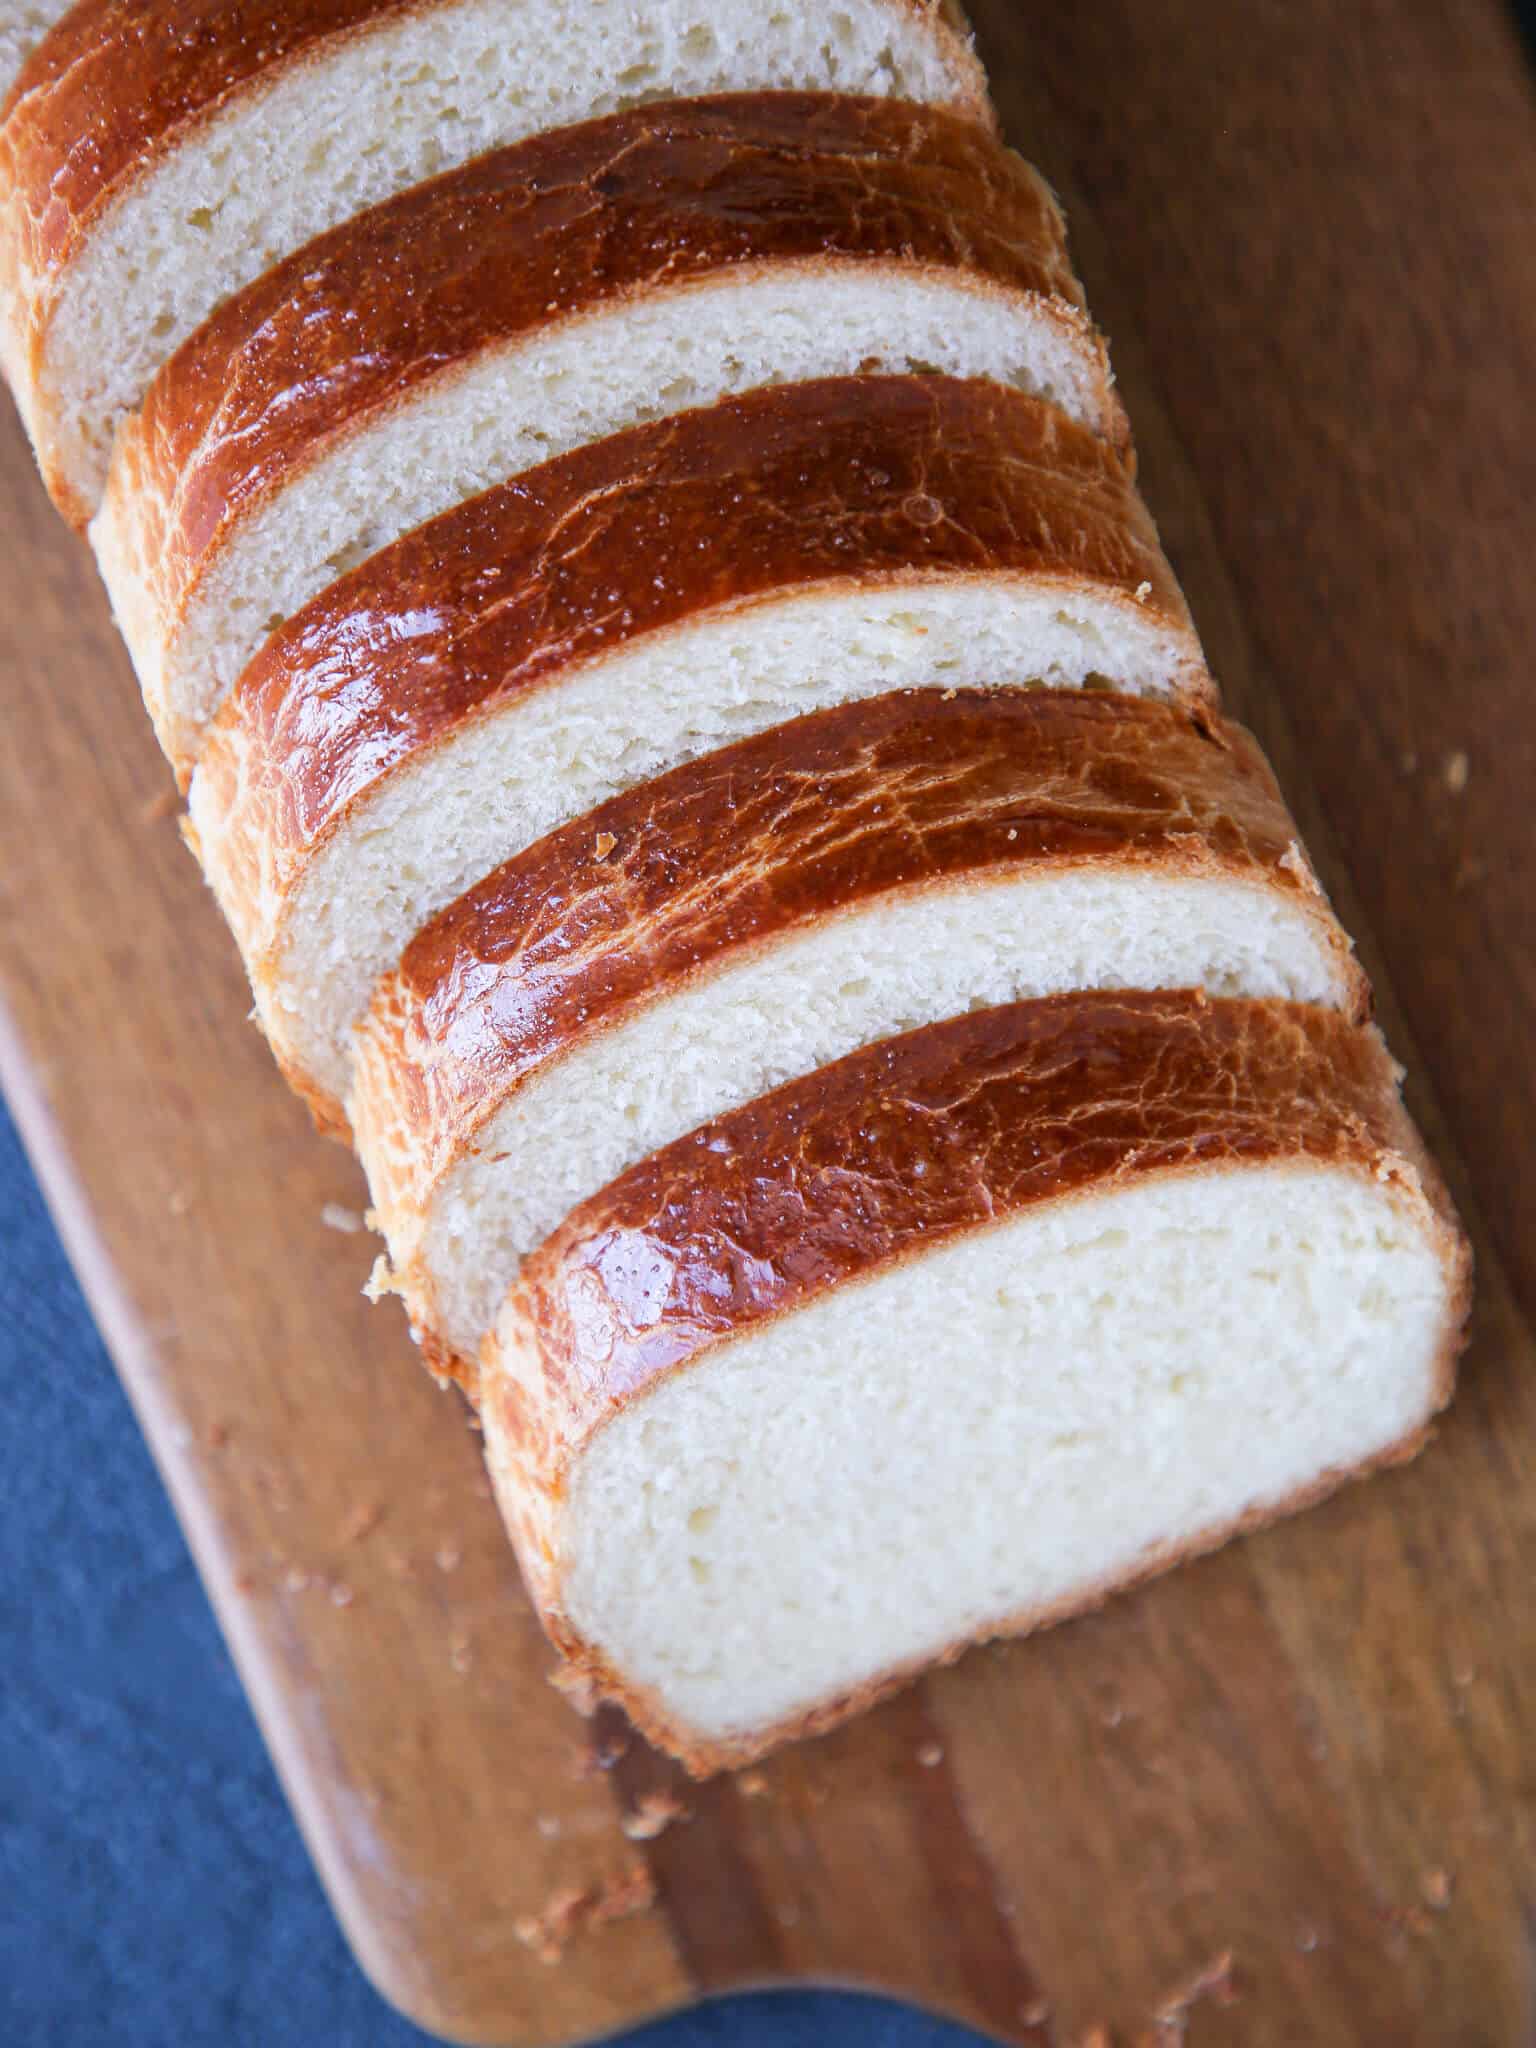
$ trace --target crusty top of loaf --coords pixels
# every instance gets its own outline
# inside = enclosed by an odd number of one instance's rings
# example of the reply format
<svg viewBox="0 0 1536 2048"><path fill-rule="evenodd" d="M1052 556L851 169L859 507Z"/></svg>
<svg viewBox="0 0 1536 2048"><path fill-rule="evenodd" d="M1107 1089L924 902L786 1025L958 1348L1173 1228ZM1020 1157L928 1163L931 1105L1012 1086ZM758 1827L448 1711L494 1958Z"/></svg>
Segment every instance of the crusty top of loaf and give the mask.
<svg viewBox="0 0 1536 2048"><path fill-rule="evenodd" d="M328 588L265 644L212 724L198 770L208 809L221 815L233 895L279 896L313 849L382 778L471 719L640 637L717 610L811 589L942 576L1034 575L1059 584L1065 597L1091 584L1187 642L1188 694L1203 701L1211 689L1178 587L1120 459L1108 445L1047 403L982 379L853 376L763 389L628 430L555 459L424 524Z"/></svg>
<svg viewBox="0 0 1536 2048"><path fill-rule="evenodd" d="M80 0L33 49L0 109L0 188L6 190L9 231L19 242L14 270L42 278L69 258L98 213L155 159L243 92L263 86L280 72L377 25L430 8L432 0L200 0ZM984 122L991 119L984 82L947 8L933 0L892 0L926 20L952 43L957 108Z"/></svg>
<svg viewBox="0 0 1536 2048"><path fill-rule="evenodd" d="M426 926L379 989L359 1040L353 1106L357 1128L366 1126L377 1206L419 1201L516 1085L576 1044L740 952L888 892L1006 879L1069 865L1254 881L1315 906L1361 1015L1367 991L1300 849L1283 801L1257 743L1240 727L1216 721L1203 729L1173 706L1088 693L910 692L818 712L720 750L620 795L509 860Z"/></svg>
<svg viewBox="0 0 1536 2048"><path fill-rule="evenodd" d="M163 367L115 449L112 492L140 530L140 553L163 617L172 617L231 517L364 418L493 344L655 287L674 289L730 265L878 258L973 275L991 286L1040 295L1089 349L1098 349L1068 261L1059 210L1039 176L982 129L943 110L891 100L824 94L758 93L659 103L525 139L411 189L320 237L226 302Z"/></svg>
<svg viewBox="0 0 1536 2048"><path fill-rule="evenodd" d="M787 1085L649 1156L579 1207L525 1263L506 1307L518 1340L513 1376L498 1371L497 1337L489 1340L481 1388L528 1468L556 1488L572 1453L617 1405L716 1346L831 1289L1047 1201L1121 1188L1154 1174L1216 1171L1277 1162L1337 1166L1377 1180L1440 1242L1460 1314L1469 1287L1469 1258L1444 1191L1399 1100L1397 1070L1375 1030L1311 1005L1204 997L1187 991L1057 996L974 1013L888 1040Z"/></svg>

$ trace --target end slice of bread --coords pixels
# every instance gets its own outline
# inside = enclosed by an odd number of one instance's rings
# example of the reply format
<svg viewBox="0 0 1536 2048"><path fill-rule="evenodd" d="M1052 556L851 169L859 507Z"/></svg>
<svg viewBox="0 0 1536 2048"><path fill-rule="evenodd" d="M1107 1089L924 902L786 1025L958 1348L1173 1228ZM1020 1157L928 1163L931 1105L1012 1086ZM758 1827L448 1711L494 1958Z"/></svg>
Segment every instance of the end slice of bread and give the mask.
<svg viewBox="0 0 1536 2048"><path fill-rule="evenodd" d="M704 1772L829 1725L973 1641L1041 1626L1415 1450L1449 1393L1469 1296L1469 1256L1445 1196L1398 1101L1396 1071L1374 1031L1308 1006L1132 994L1066 997L979 1013L862 1051L654 1154L576 1211L528 1262L485 1350L482 1411L492 1475L544 1625L578 1678L621 1701L647 1734Z"/></svg>
<svg viewBox="0 0 1536 2048"><path fill-rule="evenodd" d="M992 377L1057 401L1076 420L1123 446L1126 424L1066 256L1060 212L1042 180L983 130L946 112L885 99L774 92L657 104L525 140L413 189L311 243L222 306L167 363L120 434L92 540L163 747L185 776L207 719L265 638L329 582L424 520L578 444L761 384L879 369Z"/></svg>
<svg viewBox="0 0 1536 2048"><path fill-rule="evenodd" d="M206 869L245 952L263 1022L289 1074L333 1119L346 1088L351 1030L378 980L428 918L522 847L643 779L805 711L914 685L1076 687L1095 680L1120 691L1204 707L1214 695L1178 588L1118 455L1051 405L982 381L872 376L777 387L639 428L553 461L411 533L315 600L267 645L213 723L190 788L190 818Z"/></svg>
<svg viewBox="0 0 1536 2048"><path fill-rule="evenodd" d="M874 1041L969 1010L1071 989L1203 987L1214 994L1298 998L1365 1015L1366 982L1309 869L1265 761L1247 733L1217 722L1204 731L1173 707L1084 693L924 693L838 707L741 742L630 791L548 836L470 890L421 933L379 988L359 1035L349 1115L399 1290L431 1364L471 1385L477 1348L521 1262L571 1209L646 1154L783 1083Z"/></svg>
<svg viewBox="0 0 1536 2048"><path fill-rule="evenodd" d="M660 98L739 90L814 89L914 99L990 121L983 76L966 39L939 0L840 0L832 13L741 0L648 0L644 7L579 0L265 0L232 8L223 0L160 0L154 7L79 0L35 49L0 127L0 353L50 490L65 513L82 525L99 503L114 431L170 355L221 302L335 224L442 171L523 136Z"/></svg>

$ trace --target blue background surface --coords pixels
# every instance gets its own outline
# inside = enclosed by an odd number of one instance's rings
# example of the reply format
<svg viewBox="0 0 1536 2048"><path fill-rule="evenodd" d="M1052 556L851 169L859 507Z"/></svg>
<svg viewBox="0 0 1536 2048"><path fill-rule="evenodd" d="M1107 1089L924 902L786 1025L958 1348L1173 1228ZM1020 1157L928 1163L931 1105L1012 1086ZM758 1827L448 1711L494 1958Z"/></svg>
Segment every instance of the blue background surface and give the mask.
<svg viewBox="0 0 1536 2048"><path fill-rule="evenodd" d="M7 1455L0 1511L0 2048L171 2048L403 2048L429 2039L383 2004L354 1965L313 1874L152 1463L60 1247L11 1124L0 1108L0 1437ZM626 2048L967 2048L977 2037L882 2001L812 1993L722 2000L628 2036Z"/></svg>

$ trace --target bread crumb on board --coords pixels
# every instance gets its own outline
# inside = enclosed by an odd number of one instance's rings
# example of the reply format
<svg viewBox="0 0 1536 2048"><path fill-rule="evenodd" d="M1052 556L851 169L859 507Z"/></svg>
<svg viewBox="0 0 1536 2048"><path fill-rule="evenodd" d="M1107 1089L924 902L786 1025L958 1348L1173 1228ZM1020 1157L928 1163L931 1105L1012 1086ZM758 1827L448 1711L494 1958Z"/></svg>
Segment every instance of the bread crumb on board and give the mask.
<svg viewBox="0 0 1536 2048"><path fill-rule="evenodd" d="M760 1799L768 1796L769 1790L767 1778L762 1771L753 1769L739 1772L736 1776L735 1781L737 1788L744 1797L751 1799Z"/></svg>
<svg viewBox="0 0 1536 2048"><path fill-rule="evenodd" d="M637 1861L615 1877L603 1881L594 1902L588 1924L595 1927L638 1915L655 1905L657 1890L654 1877L647 1863Z"/></svg>
<svg viewBox="0 0 1536 2048"><path fill-rule="evenodd" d="M516 1938L549 1966L560 1962L569 1943L579 1935L651 1909L656 1899L656 1883L648 1867L640 1861L584 1887L566 1885L557 1889L538 1913L519 1917L512 1925Z"/></svg>
<svg viewBox="0 0 1536 2048"><path fill-rule="evenodd" d="M1442 1866L1427 1870L1423 1877L1420 1888L1425 1904L1435 1911L1442 1912L1448 1909L1452 1899L1453 1887L1450 1875Z"/></svg>
<svg viewBox="0 0 1536 2048"><path fill-rule="evenodd" d="M1178 2048L1186 2039L1189 2016L1194 2007L1207 1999L1223 2007L1235 2003L1238 1995L1233 1973L1233 1952L1227 1949L1166 1996L1154 2012L1152 2028L1141 2037L1140 2048Z"/></svg>
<svg viewBox="0 0 1536 2048"><path fill-rule="evenodd" d="M936 1768L944 1762L944 1750L939 1742L931 1740L920 1745L916 1752L916 1760L920 1766L926 1769Z"/></svg>
<svg viewBox="0 0 1536 2048"><path fill-rule="evenodd" d="M325 1227L342 1234L353 1235L361 1233L366 1227L363 1215L358 1211L334 1201L327 1201L321 1208L321 1222Z"/></svg>
<svg viewBox="0 0 1536 2048"><path fill-rule="evenodd" d="M563 1696L574 1711L588 1719L596 1713L600 1698L597 1688L590 1676L571 1664L560 1664L548 1674L548 1682Z"/></svg>
<svg viewBox="0 0 1536 2048"><path fill-rule="evenodd" d="M523 1945L533 1949L541 1962L552 1964L559 1962L568 1943L580 1927L588 1896L580 1887L566 1886L554 1892L539 1913L518 1917L513 1924L514 1935Z"/></svg>
<svg viewBox="0 0 1536 2048"><path fill-rule="evenodd" d="M676 1822L689 1818L689 1811L673 1793L664 1789L642 1795L633 1810L621 1818L621 1830L629 1840L644 1841L657 1838Z"/></svg>
<svg viewBox="0 0 1536 2048"><path fill-rule="evenodd" d="M1444 763L1443 776L1445 787L1453 795L1462 795L1468 784L1470 768L1468 753L1459 749L1448 754Z"/></svg>

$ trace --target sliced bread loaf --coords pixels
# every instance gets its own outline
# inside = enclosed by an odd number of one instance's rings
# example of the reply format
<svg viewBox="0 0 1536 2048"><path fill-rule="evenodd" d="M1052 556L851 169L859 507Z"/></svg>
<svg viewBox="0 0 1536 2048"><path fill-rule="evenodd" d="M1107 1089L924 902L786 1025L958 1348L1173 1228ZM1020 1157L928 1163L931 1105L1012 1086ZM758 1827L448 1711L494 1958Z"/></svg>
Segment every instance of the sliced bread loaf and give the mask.
<svg viewBox="0 0 1536 2048"><path fill-rule="evenodd" d="M1351 1475L1412 1454L1449 1392L1469 1292L1469 1257L1440 1184L1401 1108L1394 1068L1375 1032L1322 1009L1182 994L1066 996L974 1014L857 1053L651 1156L576 1211L526 1263L485 1352L482 1411L491 1470L533 1597L574 1681L621 1700L641 1728L700 1771L748 1759L780 1740L827 1726L978 1639L1045 1625L1254 1524L1312 1501Z"/></svg>
<svg viewBox="0 0 1536 2048"><path fill-rule="evenodd" d="M1179 591L1117 454L1051 405L982 381L872 376L775 387L629 431L550 462L412 532L318 597L265 646L210 728L190 792L191 827L207 871L244 950L265 1027L292 1079L333 1119L347 1083L350 1032L377 982L428 918L521 848L636 782L801 712L910 685L1085 684L1205 705L1212 691Z"/></svg>
<svg viewBox="0 0 1536 2048"><path fill-rule="evenodd" d="M207 718L267 635L336 577L425 519L574 445L759 384L876 369L987 375L1054 399L1085 426L1123 443L1126 425L1066 256L1060 213L1040 178L980 128L942 111L881 99L778 93L657 104L534 138L476 160L333 229L225 304L169 361L120 435L92 539L163 746L185 775Z"/></svg>
<svg viewBox="0 0 1536 2048"><path fill-rule="evenodd" d="M349 1113L398 1287L432 1364L464 1379L522 1258L571 1210L642 1156L779 1085L873 1041L969 1010L1070 989L1202 986L1213 993L1300 998L1364 1015L1365 982L1302 854L1268 767L1247 733L1218 723L1205 732L1172 706L1080 693L923 691L818 712L676 769L551 834L478 884L422 932L380 987L359 1035Z"/></svg>
<svg viewBox="0 0 1536 2048"><path fill-rule="evenodd" d="M225 298L338 221L482 152L531 133L654 99L731 90L809 88L916 99L989 120L984 83L967 41L939 0L840 0L832 13L727 0L649 0L644 8L589 0L209 0L161 0L153 7L80 0L34 50L0 129L0 352L52 493L67 514L81 523L96 509L114 431L164 361Z"/></svg>

